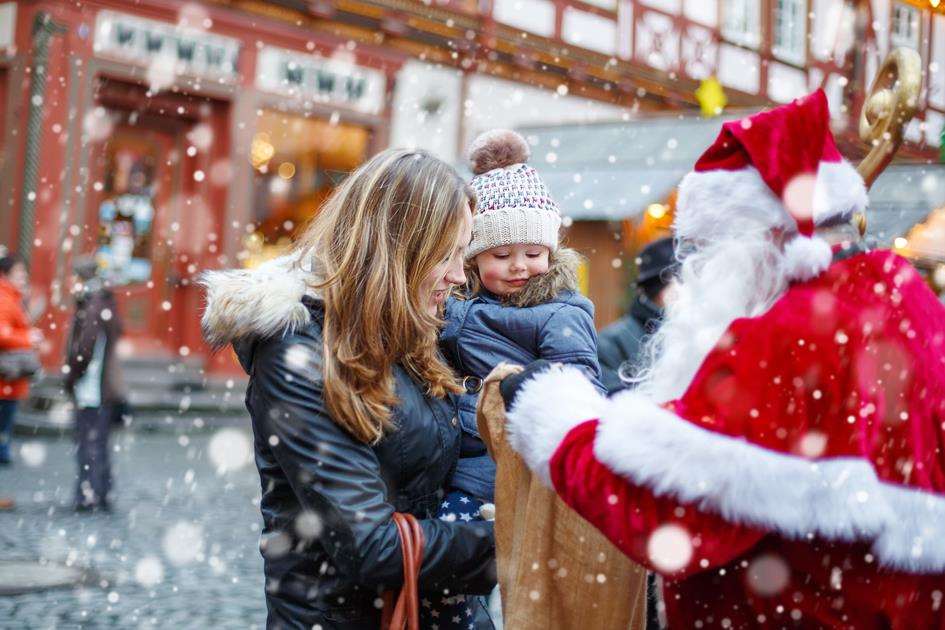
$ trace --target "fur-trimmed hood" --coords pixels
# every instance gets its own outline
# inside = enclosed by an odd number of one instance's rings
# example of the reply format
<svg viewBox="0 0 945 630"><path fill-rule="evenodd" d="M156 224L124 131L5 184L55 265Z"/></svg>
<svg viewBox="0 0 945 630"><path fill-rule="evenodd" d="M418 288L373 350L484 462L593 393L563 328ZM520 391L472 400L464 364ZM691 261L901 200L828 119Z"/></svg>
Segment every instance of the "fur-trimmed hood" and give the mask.
<svg viewBox="0 0 945 630"><path fill-rule="evenodd" d="M219 349L230 343L251 338L264 338L293 331L310 321L309 309L300 301L306 295L317 298L319 293L310 286L316 279L309 264L299 260L298 254L290 254L265 263L254 269L235 269L204 272L199 281L206 291L206 306L201 321L203 336L213 349Z"/></svg>
<svg viewBox="0 0 945 630"><path fill-rule="evenodd" d="M522 290L503 300L508 305L518 307L529 307L550 302L557 296L566 291L574 292L578 291L578 269L584 261L584 257L574 249L562 247L551 253L549 259L549 270L545 273L531 278Z"/></svg>

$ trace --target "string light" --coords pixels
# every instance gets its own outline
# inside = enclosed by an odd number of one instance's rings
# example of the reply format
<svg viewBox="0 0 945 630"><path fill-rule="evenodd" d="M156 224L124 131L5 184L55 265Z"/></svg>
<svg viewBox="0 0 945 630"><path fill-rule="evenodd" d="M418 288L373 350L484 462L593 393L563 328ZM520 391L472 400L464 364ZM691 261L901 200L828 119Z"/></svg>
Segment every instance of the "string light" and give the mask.
<svg viewBox="0 0 945 630"><path fill-rule="evenodd" d="M652 203L647 208L647 214L655 220L659 220L666 216L668 209L665 204L656 203Z"/></svg>
<svg viewBox="0 0 945 630"><path fill-rule="evenodd" d="M258 132L253 138L250 150L250 160L253 166L258 169L267 165L268 161L274 156L275 149L270 140L269 134L262 132Z"/></svg>

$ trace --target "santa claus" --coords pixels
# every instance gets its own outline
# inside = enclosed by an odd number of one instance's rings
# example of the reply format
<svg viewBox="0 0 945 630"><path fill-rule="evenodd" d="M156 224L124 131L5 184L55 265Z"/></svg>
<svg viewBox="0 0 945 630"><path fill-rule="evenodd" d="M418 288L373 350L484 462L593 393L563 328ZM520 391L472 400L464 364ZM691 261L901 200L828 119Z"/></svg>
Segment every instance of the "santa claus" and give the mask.
<svg viewBox="0 0 945 630"><path fill-rule="evenodd" d="M597 527L627 555L663 575L663 603L672 628L828 627L845 628L945 628L945 310L907 261L888 251L864 251L849 220L868 205L864 182L839 153L831 135L826 97L820 91L782 107L727 124L680 186L675 227L682 257L677 295L650 347L649 362L633 389L606 399L574 368L536 364L503 382L510 443L568 504Z"/></svg>

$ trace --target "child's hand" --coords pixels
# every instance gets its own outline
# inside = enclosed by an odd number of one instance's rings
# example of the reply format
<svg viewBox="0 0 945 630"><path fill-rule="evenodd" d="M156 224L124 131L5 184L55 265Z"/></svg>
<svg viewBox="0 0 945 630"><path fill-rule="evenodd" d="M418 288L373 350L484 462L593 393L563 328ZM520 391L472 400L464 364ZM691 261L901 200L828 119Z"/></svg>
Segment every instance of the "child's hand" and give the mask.
<svg viewBox="0 0 945 630"><path fill-rule="evenodd" d="M483 389L486 384L496 381L500 382L510 376L521 372L524 368L520 365L509 363L503 361L494 367L484 380L483 383Z"/></svg>

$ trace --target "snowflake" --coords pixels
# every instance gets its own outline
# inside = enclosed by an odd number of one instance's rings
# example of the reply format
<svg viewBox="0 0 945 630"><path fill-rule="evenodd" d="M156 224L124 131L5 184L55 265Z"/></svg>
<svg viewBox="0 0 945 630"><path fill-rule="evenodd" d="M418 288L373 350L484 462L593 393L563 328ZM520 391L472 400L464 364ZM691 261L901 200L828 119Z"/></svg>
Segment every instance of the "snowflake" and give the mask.
<svg viewBox="0 0 945 630"><path fill-rule="evenodd" d="M208 445L208 455L210 460L214 465L218 474L224 474L238 469L252 461L253 448L247 433L234 428L224 428L215 433Z"/></svg>
<svg viewBox="0 0 945 630"><path fill-rule="evenodd" d="M144 557L137 562L135 566L135 580L141 585L146 587L155 585L163 581L164 575L164 569L163 564L159 558L153 555Z"/></svg>
<svg viewBox="0 0 945 630"><path fill-rule="evenodd" d="M790 580L791 571L785 560L776 554L765 554L757 557L750 562L747 572L747 585L750 590L759 596L768 597L778 594L786 588Z"/></svg>
<svg viewBox="0 0 945 630"><path fill-rule="evenodd" d="M179 521L173 525L166 531L162 541L162 547L165 555L171 563L180 566L189 564L202 559L205 541L203 529L199 524L186 521Z"/></svg>
<svg viewBox="0 0 945 630"><path fill-rule="evenodd" d="M693 544L689 532L679 524L668 524L659 527L652 532L647 543L647 556L655 568L661 572L670 573L677 571L687 566L692 558L693 550Z"/></svg>

